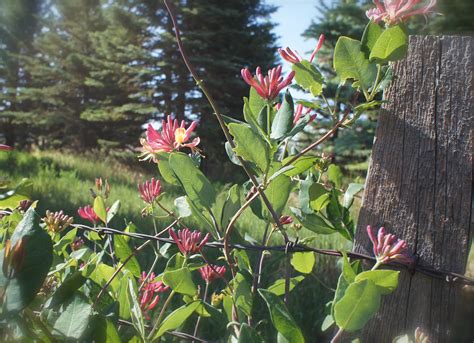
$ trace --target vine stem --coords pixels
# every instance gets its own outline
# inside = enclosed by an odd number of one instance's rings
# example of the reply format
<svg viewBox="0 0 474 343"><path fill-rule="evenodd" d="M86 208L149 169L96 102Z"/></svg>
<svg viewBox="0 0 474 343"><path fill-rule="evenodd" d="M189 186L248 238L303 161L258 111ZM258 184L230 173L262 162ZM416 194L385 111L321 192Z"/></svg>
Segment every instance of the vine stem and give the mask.
<svg viewBox="0 0 474 343"><path fill-rule="evenodd" d="M198 318L196 322L193 334L193 336L197 336L197 334L199 326L201 320L201 316L198 316ZM204 293L203 298L203 302L206 302L206 299L208 294L209 282L206 282L205 290ZM194 343L194 341L192 342Z"/></svg>
<svg viewBox="0 0 474 343"><path fill-rule="evenodd" d="M339 329L335 335L330 342L331 343L337 343L339 339L343 333L344 332L342 328L339 328Z"/></svg>
<svg viewBox="0 0 474 343"><path fill-rule="evenodd" d="M169 305L173 297L176 292L173 290L172 290L169 295L163 306L157 319L150 333L147 338L148 340L152 340L154 334L158 328L162 321L166 309Z"/></svg>

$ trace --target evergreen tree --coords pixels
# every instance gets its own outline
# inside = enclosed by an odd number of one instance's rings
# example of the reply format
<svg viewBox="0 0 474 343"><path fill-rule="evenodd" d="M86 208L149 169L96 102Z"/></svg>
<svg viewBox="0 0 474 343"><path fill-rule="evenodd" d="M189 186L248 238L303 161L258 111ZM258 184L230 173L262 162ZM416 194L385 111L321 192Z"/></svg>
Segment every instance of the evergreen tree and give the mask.
<svg viewBox="0 0 474 343"><path fill-rule="evenodd" d="M96 147L100 142L117 145L136 144L143 124L152 110L148 104L146 89L148 56L144 48L146 37L147 23L130 12L126 6L117 7L113 3L103 6L101 0L55 0L44 21L45 25L40 35L34 40L34 55L21 57L25 69L32 77L19 91L17 102L28 109L19 112L13 112L17 119L28 123L28 128L39 143L46 147L57 147L66 146L80 149Z"/></svg>
<svg viewBox="0 0 474 343"><path fill-rule="evenodd" d="M30 77L21 67L18 56L21 54L27 54L31 52L33 38L39 27L37 18L40 14L43 2L40 0L2 0L0 3L0 126L7 144L13 146L16 142L16 129L14 111L21 111L21 108L17 102L17 89Z"/></svg>

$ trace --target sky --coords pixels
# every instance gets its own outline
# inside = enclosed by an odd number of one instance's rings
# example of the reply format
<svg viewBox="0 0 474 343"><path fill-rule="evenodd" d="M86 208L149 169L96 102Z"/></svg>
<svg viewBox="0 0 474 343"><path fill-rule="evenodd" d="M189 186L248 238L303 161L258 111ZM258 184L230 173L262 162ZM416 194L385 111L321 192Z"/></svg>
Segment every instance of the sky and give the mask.
<svg viewBox="0 0 474 343"><path fill-rule="evenodd" d="M279 7L277 11L272 16L272 21L279 24L275 27L275 32L279 37L277 46L282 47L286 47L288 46L296 50L304 57L305 54L312 51L316 45L316 39L304 39L301 35L309 26L313 20L316 20L316 8L317 0L266 0L266 3L270 5L275 5Z"/></svg>

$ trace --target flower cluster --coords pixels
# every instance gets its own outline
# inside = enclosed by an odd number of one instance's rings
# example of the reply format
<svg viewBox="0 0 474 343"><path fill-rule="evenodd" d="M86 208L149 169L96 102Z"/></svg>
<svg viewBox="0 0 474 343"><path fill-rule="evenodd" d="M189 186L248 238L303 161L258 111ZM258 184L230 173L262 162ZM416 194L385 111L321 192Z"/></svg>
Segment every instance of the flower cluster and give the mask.
<svg viewBox="0 0 474 343"><path fill-rule="evenodd" d="M187 228L184 229L180 230L179 229L177 235L173 229L169 229L169 233L172 239L174 240L182 254L186 256L192 254L196 254L194 253L200 252L201 248L206 244L210 237L209 233L201 240L201 232L197 231L192 231Z"/></svg>
<svg viewBox="0 0 474 343"><path fill-rule="evenodd" d="M162 119L161 128L161 132L156 131L150 123L148 126L146 134L146 139L142 138L140 141L142 146L144 160L151 159L156 161L154 154L161 152L167 152L178 151L180 148L185 147L189 148L194 151L198 149L196 147L200 142L199 136L190 142L191 135L197 126L197 122L193 121L190 126L186 129L184 119L179 125L179 121L168 116L166 121Z"/></svg>
<svg viewBox="0 0 474 343"><path fill-rule="evenodd" d="M45 224L49 232L58 233L62 231L72 224L73 222L73 218L65 214L64 214L62 210L60 211L52 212L48 210L46 212L46 216L42 219Z"/></svg>
<svg viewBox="0 0 474 343"><path fill-rule="evenodd" d="M150 181L146 181L142 184L137 186L139 190L141 198L144 202L151 205L158 197L161 193L161 184L160 180L155 180L153 177Z"/></svg>
<svg viewBox="0 0 474 343"><path fill-rule="evenodd" d="M263 75L260 67L257 66L255 78L247 68L241 69L241 74L245 82L256 90L259 95L264 99L270 101L277 97L281 90L291 84L295 74L294 70L284 79L282 75L282 65L277 67L269 70L266 76Z"/></svg>
<svg viewBox="0 0 474 343"><path fill-rule="evenodd" d="M278 50L280 55L284 60L293 64L295 64L300 62L304 59L298 54L298 52L291 49L291 48L288 47L284 49L281 48ZM310 57L309 62L311 62L312 63L315 57L324 44L325 39L325 35L321 34L318 40L317 44Z"/></svg>
<svg viewBox="0 0 474 343"><path fill-rule="evenodd" d="M223 278L226 271L226 270L225 266L209 265L205 265L205 266L200 268L199 271L203 280L208 284L212 283L215 279Z"/></svg>
<svg viewBox="0 0 474 343"><path fill-rule="evenodd" d="M81 207L78 210L78 212L79 216L84 219L90 222L95 225L97 223L101 220L90 205L85 205L87 206Z"/></svg>
<svg viewBox="0 0 474 343"><path fill-rule="evenodd" d="M376 258L379 263L387 263L395 261L409 264L413 263L413 258L409 255L407 250L408 248L406 241L398 239L395 235L386 233L385 228L381 227L378 232L377 237L375 237L374 233L370 225L367 228L367 232L373 246L373 251Z"/></svg>
<svg viewBox="0 0 474 343"><path fill-rule="evenodd" d="M160 299L160 294L165 292L170 288L164 285L162 281L153 281L156 276L152 271L147 279L147 273L142 272L140 279L140 283L144 285L141 288L139 297L140 307L145 315L146 319L150 319L149 313L152 309L156 307Z"/></svg>
<svg viewBox="0 0 474 343"><path fill-rule="evenodd" d="M102 178L96 178L95 181L96 189L97 189L99 193L101 193L106 200L110 194L110 186L107 180L103 181Z"/></svg>
<svg viewBox="0 0 474 343"><path fill-rule="evenodd" d="M383 0L383 4L380 0L374 0L375 8L369 9L366 13L367 17L377 23L383 21L390 25L405 21L409 18L416 15L426 15L434 12L433 10L436 4L436 0L430 0L428 4L422 0Z"/></svg>

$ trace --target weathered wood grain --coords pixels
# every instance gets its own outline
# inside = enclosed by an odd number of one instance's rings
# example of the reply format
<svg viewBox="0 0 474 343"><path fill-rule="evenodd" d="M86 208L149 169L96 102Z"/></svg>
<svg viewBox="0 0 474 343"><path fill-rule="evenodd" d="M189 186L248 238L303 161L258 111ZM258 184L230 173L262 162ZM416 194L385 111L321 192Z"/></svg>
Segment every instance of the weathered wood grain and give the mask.
<svg viewBox="0 0 474 343"><path fill-rule="evenodd" d="M473 47L474 41L473 37L433 36L415 36L410 38L408 57L394 65L394 74L398 77L385 94L386 104L380 114L357 231L354 248L356 252L371 253L371 246L364 230L368 224L377 227L383 226L408 242L411 250L419 256L418 264L431 266L464 274L470 246L472 185L473 181L472 167L473 61ZM402 272L398 289L393 295L384 298L380 312L365 328L361 338L365 342L391 342L395 336L414 331L418 325L428 332L434 342L453 342L451 329L456 299L456 286L418 274Z"/></svg>

